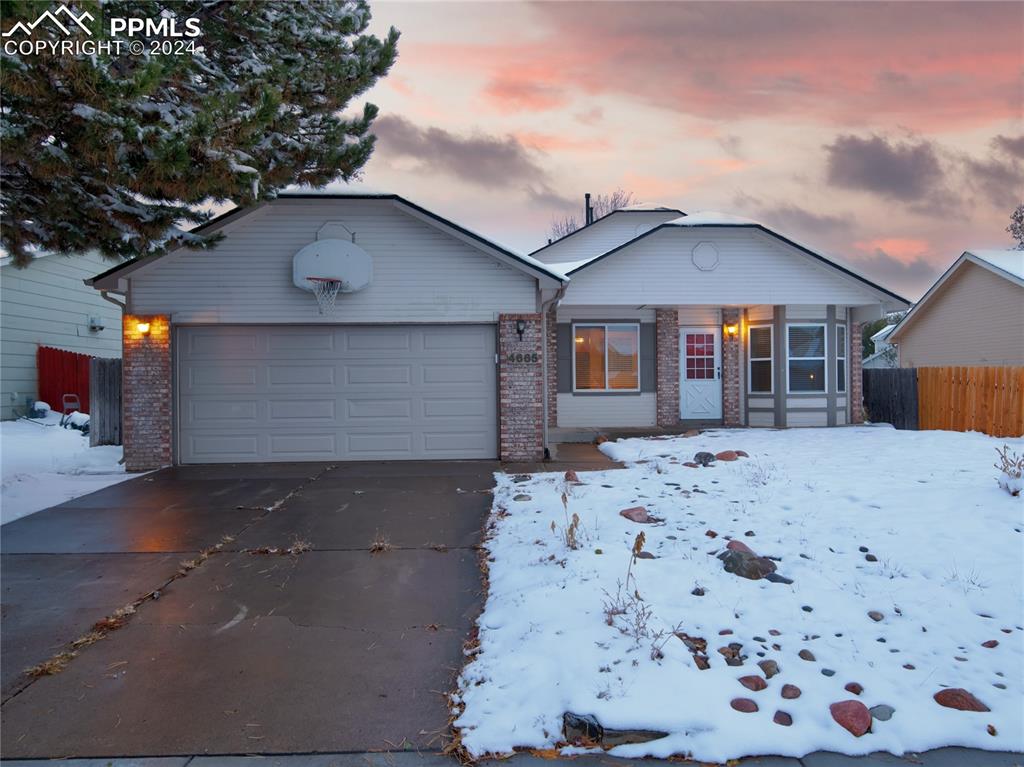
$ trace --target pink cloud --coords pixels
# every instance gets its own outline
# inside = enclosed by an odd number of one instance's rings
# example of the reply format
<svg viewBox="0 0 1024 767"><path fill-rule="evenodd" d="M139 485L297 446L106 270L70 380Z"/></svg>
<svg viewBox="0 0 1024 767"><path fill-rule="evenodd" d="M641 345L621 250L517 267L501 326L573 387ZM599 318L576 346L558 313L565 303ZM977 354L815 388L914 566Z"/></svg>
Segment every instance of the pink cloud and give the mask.
<svg viewBox="0 0 1024 767"><path fill-rule="evenodd" d="M879 250L899 260L909 262L931 253L931 245L928 241L923 239L893 237L854 242L854 247L866 253L873 254Z"/></svg>

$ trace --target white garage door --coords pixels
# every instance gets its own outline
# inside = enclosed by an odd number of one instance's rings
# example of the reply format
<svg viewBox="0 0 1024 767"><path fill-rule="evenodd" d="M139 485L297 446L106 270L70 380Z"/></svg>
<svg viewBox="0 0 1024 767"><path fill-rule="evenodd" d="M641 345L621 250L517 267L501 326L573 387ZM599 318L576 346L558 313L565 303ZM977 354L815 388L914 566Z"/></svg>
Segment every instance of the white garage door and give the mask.
<svg viewBox="0 0 1024 767"><path fill-rule="evenodd" d="M450 325L444 326L230 326L180 328L177 337L178 452L181 463L329 460L494 458L497 453L497 392L494 325Z"/></svg>

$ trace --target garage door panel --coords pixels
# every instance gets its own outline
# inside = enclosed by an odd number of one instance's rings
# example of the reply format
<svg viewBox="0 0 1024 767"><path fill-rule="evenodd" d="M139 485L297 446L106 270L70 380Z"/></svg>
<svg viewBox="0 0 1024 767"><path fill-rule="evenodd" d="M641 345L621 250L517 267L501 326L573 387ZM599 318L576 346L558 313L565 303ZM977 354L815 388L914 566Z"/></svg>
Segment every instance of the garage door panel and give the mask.
<svg viewBox="0 0 1024 767"><path fill-rule="evenodd" d="M495 334L493 326L404 326L370 327L316 326L237 327L182 327L177 333L179 460L186 463L350 459L494 458L497 452L497 385L494 358Z"/></svg>

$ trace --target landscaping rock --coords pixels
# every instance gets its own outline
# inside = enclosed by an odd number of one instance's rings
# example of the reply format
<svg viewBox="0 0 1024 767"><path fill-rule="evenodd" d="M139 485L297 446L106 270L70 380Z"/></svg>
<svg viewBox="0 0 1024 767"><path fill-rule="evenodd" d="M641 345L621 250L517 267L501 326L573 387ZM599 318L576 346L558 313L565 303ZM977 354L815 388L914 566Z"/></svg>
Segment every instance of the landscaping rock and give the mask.
<svg viewBox="0 0 1024 767"><path fill-rule="evenodd" d="M566 712L563 716L563 736L566 742L575 746L590 747L598 745L603 741L604 729L593 715L582 715Z"/></svg>
<svg viewBox="0 0 1024 767"><path fill-rule="evenodd" d="M708 466L715 461L715 455L709 452L703 451L694 454L693 461L702 466Z"/></svg>
<svg viewBox="0 0 1024 767"><path fill-rule="evenodd" d="M739 457L743 457L745 458L749 457L749 454L742 450L734 450L735 454Z"/></svg>
<svg viewBox="0 0 1024 767"><path fill-rule="evenodd" d="M709 660L707 656L702 655L694 654L693 657L695 664L699 670L707 670L710 666Z"/></svg>
<svg viewBox="0 0 1024 767"><path fill-rule="evenodd" d="M742 551L734 549L728 549L717 556L727 572L752 580L759 580L776 571L776 565L772 561L764 557L760 557L748 551Z"/></svg>
<svg viewBox="0 0 1024 767"><path fill-rule="evenodd" d="M580 482L577 474L574 470L570 469L565 472L564 478L568 482Z"/></svg>
<svg viewBox="0 0 1024 767"><path fill-rule="evenodd" d="M860 546L858 550L862 553L867 553L869 550L869 548L865 546Z"/></svg>
<svg viewBox="0 0 1024 767"><path fill-rule="evenodd" d="M773 722L782 726L791 726L793 721L792 716L786 712L779 710L774 713Z"/></svg>
<svg viewBox="0 0 1024 767"><path fill-rule="evenodd" d="M881 612L872 610L867 613L868 617L875 622L879 622L883 620L884 616Z"/></svg>
<svg viewBox="0 0 1024 767"><path fill-rule="evenodd" d="M722 647L718 648L718 652L725 658L727 666L742 666L747 656L742 654L742 644L738 643L731 643L726 647Z"/></svg>
<svg viewBox="0 0 1024 767"><path fill-rule="evenodd" d="M998 640L993 639L982 643L981 646L985 648L991 649L997 647L999 644Z"/></svg>
<svg viewBox="0 0 1024 767"><path fill-rule="evenodd" d="M705 533L706 536L710 538L715 538L719 535L716 531L708 529Z"/></svg>
<svg viewBox="0 0 1024 767"><path fill-rule="evenodd" d="M765 579L773 583L778 583L787 585L795 582L791 579L781 575L777 573L770 573L764 577Z"/></svg>
<svg viewBox="0 0 1024 767"><path fill-rule="evenodd" d="M690 461L686 461L681 464L682 465L691 468L698 468L701 466L700 465L694 462Z"/></svg>
<svg viewBox="0 0 1024 767"><path fill-rule="evenodd" d="M805 612L809 613L813 611L813 607L808 605L805 605L800 608Z"/></svg>
<svg viewBox="0 0 1024 767"><path fill-rule="evenodd" d="M810 650L806 649L799 650L798 656L802 659L806 661L812 662L816 661L816 657L814 655Z"/></svg>
<svg viewBox="0 0 1024 767"><path fill-rule="evenodd" d="M743 686L752 691L760 691L766 689L767 685L766 681L762 677L755 675L749 675L738 678L738 680Z"/></svg>
<svg viewBox="0 0 1024 767"><path fill-rule="evenodd" d="M856 737L860 737L871 730L871 715L868 708L861 702L854 699L830 704L830 712L834 720Z"/></svg>
<svg viewBox="0 0 1024 767"><path fill-rule="evenodd" d="M532 500L531 496L526 494L518 494L514 496L513 500L519 502L526 502Z"/></svg>
<svg viewBox="0 0 1024 767"><path fill-rule="evenodd" d="M772 660L762 660L756 664L761 668L767 679L770 679L779 673L780 669L776 661Z"/></svg>
<svg viewBox="0 0 1024 767"><path fill-rule="evenodd" d="M646 551L640 551L635 555L637 559L641 559L650 560L657 559L656 555L650 552Z"/></svg>
<svg viewBox="0 0 1024 767"><path fill-rule="evenodd" d="M863 688L861 684L854 682L850 682L852 683L847 683L844 687L845 690L851 693L859 696L863 692Z"/></svg>
<svg viewBox="0 0 1024 767"><path fill-rule="evenodd" d="M700 597L705 595L705 591L703 588L697 587L690 591L692 595Z"/></svg>
<svg viewBox="0 0 1024 767"><path fill-rule="evenodd" d="M865 555L865 560L869 562L878 562L877 557L873 554L869 554L871 553Z"/></svg>
<svg viewBox="0 0 1024 767"><path fill-rule="evenodd" d="M836 672L834 670L827 668L821 668L821 674L827 677L830 677L834 676Z"/></svg>
<svg viewBox="0 0 1024 767"><path fill-rule="evenodd" d="M652 522L653 520L649 515L645 507L639 506L622 510L618 513L623 517L636 523L647 524Z"/></svg>
<svg viewBox="0 0 1024 767"><path fill-rule="evenodd" d="M873 718L880 721L886 721L890 720L894 712L894 708L888 705L881 704L870 708L869 710Z"/></svg>
<svg viewBox="0 0 1024 767"><path fill-rule="evenodd" d="M933 696L935 701L940 705L945 707L963 711L978 712L987 712L991 710L972 694L966 690L961 688L950 688L939 691Z"/></svg>
<svg viewBox="0 0 1024 767"><path fill-rule="evenodd" d="M781 691L781 696L786 699L795 699L801 697L802 691L796 685L788 684L784 684Z"/></svg>
<svg viewBox="0 0 1024 767"><path fill-rule="evenodd" d="M745 544L739 541L735 540L731 540L727 543L726 548L730 550L746 552L747 553L754 554L754 552Z"/></svg>
<svg viewBox="0 0 1024 767"><path fill-rule="evenodd" d="M734 710L745 713L753 713L758 711L759 709L757 705L753 700L746 698L735 698L730 703L730 705Z"/></svg>
<svg viewBox="0 0 1024 767"><path fill-rule="evenodd" d="M644 743L669 736L667 732L653 730L635 729L623 730L605 729L602 744L605 748L609 748L621 745Z"/></svg>
<svg viewBox="0 0 1024 767"><path fill-rule="evenodd" d="M726 450L715 454L715 459L728 462L734 461L738 459L738 456L736 452L731 450Z"/></svg>

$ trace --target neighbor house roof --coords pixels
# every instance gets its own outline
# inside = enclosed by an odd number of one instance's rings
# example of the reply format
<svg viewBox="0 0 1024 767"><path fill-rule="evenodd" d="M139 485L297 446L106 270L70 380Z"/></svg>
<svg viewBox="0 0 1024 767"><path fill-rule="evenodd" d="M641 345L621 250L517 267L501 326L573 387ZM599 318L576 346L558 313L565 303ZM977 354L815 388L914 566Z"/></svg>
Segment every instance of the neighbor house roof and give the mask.
<svg viewBox="0 0 1024 767"><path fill-rule="evenodd" d="M755 229L796 249L842 272L868 286L904 304L911 304L906 299L868 279L837 258L826 256L753 220L730 214L711 211L699 211L658 225L602 254L570 264L560 264L568 277L660 231L671 228L738 228Z"/></svg>
<svg viewBox="0 0 1024 767"><path fill-rule="evenodd" d="M888 324L872 335L869 339L875 342L884 341L896 326L895 322L894 324Z"/></svg>
<svg viewBox="0 0 1024 767"><path fill-rule="evenodd" d="M932 302L945 284L968 263L974 264L1021 287L1024 287L1024 250L1003 250L976 249L966 251L946 270L917 303L902 319L890 333L887 341L898 343L897 339L923 312L923 308Z"/></svg>
<svg viewBox="0 0 1024 767"><path fill-rule="evenodd" d="M453 222L397 194L381 193L340 192L324 190L281 192L276 199L325 199L390 200L427 223L449 232L486 250L491 250L511 260L526 270L565 283L568 279L565 274L528 255L517 252L467 228ZM144 256L126 261L85 281L89 285L95 286L104 281L125 276L134 270L187 246L180 246L158 256ZM246 208L235 208L220 215L191 231L199 233L211 233L254 212L273 201L268 201Z"/></svg>

